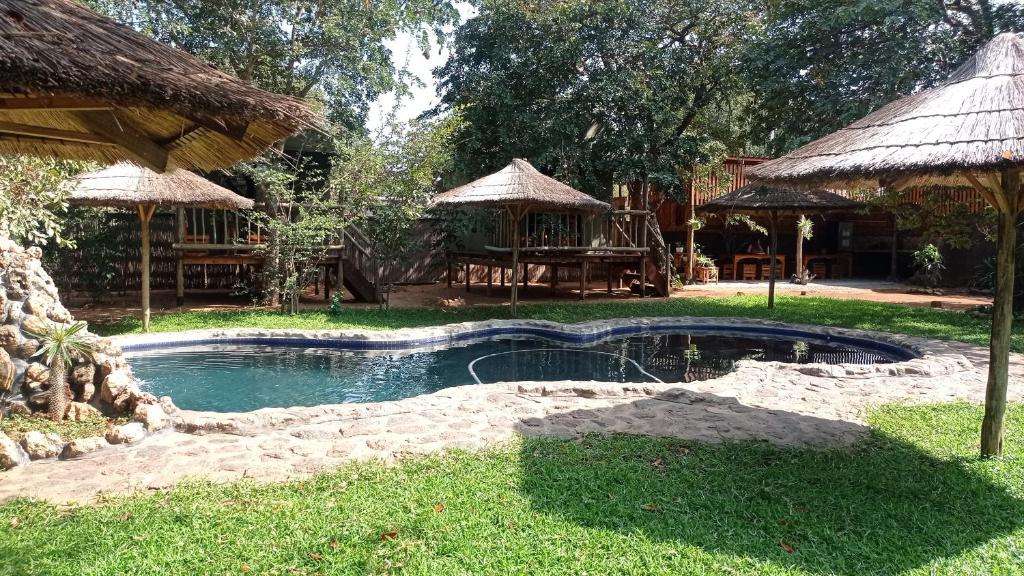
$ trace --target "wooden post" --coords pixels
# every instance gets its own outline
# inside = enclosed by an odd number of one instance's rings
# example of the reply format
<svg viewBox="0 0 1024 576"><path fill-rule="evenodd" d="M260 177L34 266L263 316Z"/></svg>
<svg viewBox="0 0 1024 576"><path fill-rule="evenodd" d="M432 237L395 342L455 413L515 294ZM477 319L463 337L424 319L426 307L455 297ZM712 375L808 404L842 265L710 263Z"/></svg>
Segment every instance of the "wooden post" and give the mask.
<svg viewBox="0 0 1024 576"><path fill-rule="evenodd" d="M180 308L184 303L184 253L181 249L176 252L176 305ZM177 240L178 243L183 243L185 234L185 212L183 207L176 210Z"/></svg>
<svg viewBox="0 0 1024 576"><path fill-rule="evenodd" d="M550 276L549 280L550 286L550 291L553 296L556 292L558 281L558 271L559 269L557 265L553 265L548 267L549 272Z"/></svg>
<svg viewBox="0 0 1024 576"><path fill-rule="evenodd" d="M581 258L580 263L580 274L579 289L580 293L579 298L581 301L585 300L585 297L587 285L587 281L586 281L588 265L586 258Z"/></svg>
<svg viewBox="0 0 1024 576"><path fill-rule="evenodd" d="M998 210L998 228L995 294L993 308L990 348L990 360L985 401L985 409L981 433L981 457L999 456L1003 453L1005 415L1008 380L1009 352L1012 334L1014 281L1016 260L1016 226L1021 207L1021 172L1017 170L1004 170L1000 189L993 190Z"/></svg>
<svg viewBox="0 0 1024 576"><path fill-rule="evenodd" d="M799 215L797 221L796 253L795 256L795 272L798 277L803 278L803 247L804 239L803 232L799 224L800 221L805 215ZM785 270L783 270L783 276L785 276Z"/></svg>
<svg viewBox="0 0 1024 576"><path fill-rule="evenodd" d="M142 281L141 290L143 330L148 333L150 329L150 221L156 207L139 205L138 212L140 218L141 238L141 265Z"/></svg>
<svg viewBox="0 0 1024 576"><path fill-rule="evenodd" d="M777 212L773 210L770 213L770 250L769 254L770 260L768 307L770 309L774 309L775 293L775 284L777 273Z"/></svg>
<svg viewBox="0 0 1024 576"><path fill-rule="evenodd" d="M511 289L510 304L511 317L515 317L517 312L518 288L519 248L519 226L521 215L521 207L517 205L513 208L508 209L510 214L513 228L512 241Z"/></svg>
<svg viewBox="0 0 1024 576"><path fill-rule="evenodd" d="M486 278L487 284L486 295L491 296L493 285L493 266L488 264L487 269L487 280Z"/></svg>
<svg viewBox="0 0 1024 576"><path fill-rule="evenodd" d="M471 290L471 280L470 276L471 264L468 262L466 262L465 267L465 289L468 294Z"/></svg>

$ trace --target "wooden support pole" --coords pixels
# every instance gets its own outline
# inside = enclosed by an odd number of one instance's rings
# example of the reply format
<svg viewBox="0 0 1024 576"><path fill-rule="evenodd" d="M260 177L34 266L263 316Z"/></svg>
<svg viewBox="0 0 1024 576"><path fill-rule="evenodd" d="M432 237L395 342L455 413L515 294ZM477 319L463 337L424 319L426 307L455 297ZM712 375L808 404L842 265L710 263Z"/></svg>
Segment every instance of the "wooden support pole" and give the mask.
<svg viewBox="0 0 1024 576"><path fill-rule="evenodd" d="M493 266L488 264L487 269L487 287L486 292L487 296L491 296L492 292L493 284Z"/></svg>
<svg viewBox="0 0 1024 576"><path fill-rule="evenodd" d="M587 285L587 273L588 263L585 257L580 262L580 273L579 292L580 290L579 298L581 301L585 300L586 289Z"/></svg>
<svg viewBox="0 0 1024 576"><path fill-rule="evenodd" d="M1002 175L1001 189L996 191L999 210L995 294L993 308L990 347L990 359L985 401L985 409L981 433L981 457L1000 456L1004 447L1004 425L1007 398L1009 355L1012 334L1014 281L1016 260L1016 231L1017 219L1021 206L1021 172L1017 170L1005 170Z"/></svg>
<svg viewBox="0 0 1024 576"><path fill-rule="evenodd" d="M176 250L176 304L179 308L183 306L185 301L184 288L184 251ZM185 213L184 208L177 208L176 213L177 239L178 243L183 243L185 234Z"/></svg>
<svg viewBox="0 0 1024 576"><path fill-rule="evenodd" d="M558 282L558 274L559 268L557 265L549 266L549 272L550 276L549 281L551 294L554 295L555 294Z"/></svg>
<svg viewBox="0 0 1024 576"><path fill-rule="evenodd" d="M611 262L606 262L606 268L607 294L611 295L613 291L612 282L613 270L613 266Z"/></svg>
<svg viewBox="0 0 1024 576"><path fill-rule="evenodd" d="M470 275L471 265L469 262L466 262L465 267L465 289L468 294L471 290L471 279Z"/></svg>
<svg viewBox="0 0 1024 576"><path fill-rule="evenodd" d="M513 229L512 238L512 255L511 278L510 314L514 318L517 313L518 289L518 284L517 279L519 264L519 226L521 215L520 206L509 209Z"/></svg>
<svg viewBox="0 0 1024 576"><path fill-rule="evenodd" d="M141 238L141 265L142 281L141 290L143 330L148 333L150 329L150 221L156 207L139 205L138 212L140 218Z"/></svg>
<svg viewBox="0 0 1024 576"><path fill-rule="evenodd" d="M773 210L770 214L770 251L769 255L770 261L768 308L773 310L775 299L775 285L777 274L777 212Z"/></svg>

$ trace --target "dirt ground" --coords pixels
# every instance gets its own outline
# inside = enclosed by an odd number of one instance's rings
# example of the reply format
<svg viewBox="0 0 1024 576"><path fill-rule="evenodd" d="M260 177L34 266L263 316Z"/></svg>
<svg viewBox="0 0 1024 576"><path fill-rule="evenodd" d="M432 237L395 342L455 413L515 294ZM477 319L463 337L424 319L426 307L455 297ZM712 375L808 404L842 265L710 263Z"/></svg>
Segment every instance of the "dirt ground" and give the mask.
<svg viewBox="0 0 1024 576"><path fill-rule="evenodd" d="M942 295L910 293L910 286L890 282L859 280L836 280L815 283L805 286L777 283L777 294L793 296L801 295L892 303L916 306L940 306L947 309L965 309L992 302L990 297L969 294L959 290L945 290ZM391 307L437 307L442 300L460 298L467 306L504 304L508 302L509 288L495 285L488 296L486 284L474 284L467 294L464 284L449 288L444 283L396 287L391 296ZM185 306L178 308L172 291L157 291L152 294L152 314L190 310L202 311L233 310L253 307L253 301L244 297L231 297L223 293L201 292L187 294ZM76 318L93 322L113 320L140 315L139 298L137 292L115 296L107 303L93 303L87 298L72 296L64 300ZM768 295L768 282L731 281L718 284L688 286L673 292L672 298L721 297L739 294L750 295ZM531 285L524 291L520 289L520 302L579 302L579 294L575 283L561 284L554 292L548 285ZM586 301L614 301L640 298L626 289L616 289L609 296L603 283L594 283L586 293ZM303 305L312 308L325 308L328 304L322 294L315 294L309 289L303 299ZM371 306L376 305L356 302L346 293L345 306Z"/></svg>

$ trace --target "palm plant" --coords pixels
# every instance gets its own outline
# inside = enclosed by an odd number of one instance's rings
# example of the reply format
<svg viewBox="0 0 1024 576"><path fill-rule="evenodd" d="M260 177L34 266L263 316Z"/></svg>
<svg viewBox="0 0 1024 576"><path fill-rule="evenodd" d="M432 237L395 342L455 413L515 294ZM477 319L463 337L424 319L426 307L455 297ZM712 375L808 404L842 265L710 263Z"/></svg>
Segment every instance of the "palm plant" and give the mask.
<svg viewBox="0 0 1024 576"><path fill-rule="evenodd" d="M67 412L69 391L67 372L72 363L72 354L77 354L91 359L95 349L95 344L85 331L86 322L79 321L67 326L52 325L40 333L29 333L30 336L41 341L42 347L32 356L43 356L49 368L49 416L52 421L61 421Z"/></svg>

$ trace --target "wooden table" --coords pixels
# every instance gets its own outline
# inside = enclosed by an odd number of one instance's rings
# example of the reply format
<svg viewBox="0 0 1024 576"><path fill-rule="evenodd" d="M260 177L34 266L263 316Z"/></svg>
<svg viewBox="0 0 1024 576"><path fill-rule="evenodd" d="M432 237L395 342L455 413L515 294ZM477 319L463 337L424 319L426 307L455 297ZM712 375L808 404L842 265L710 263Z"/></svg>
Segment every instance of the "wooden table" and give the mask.
<svg viewBox="0 0 1024 576"><path fill-rule="evenodd" d="M753 260L757 261L759 268L766 261L770 262L770 257L767 253L762 254L752 253L741 253L733 255L733 280L739 280L739 264L744 260ZM775 257L781 270L778 275L779 278L785 275L786 265L786 259L785 255L777 254Z"/></svg>

